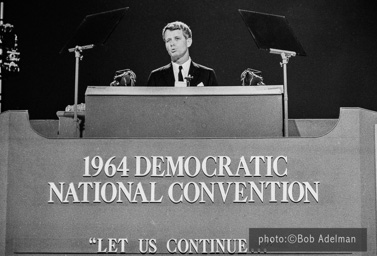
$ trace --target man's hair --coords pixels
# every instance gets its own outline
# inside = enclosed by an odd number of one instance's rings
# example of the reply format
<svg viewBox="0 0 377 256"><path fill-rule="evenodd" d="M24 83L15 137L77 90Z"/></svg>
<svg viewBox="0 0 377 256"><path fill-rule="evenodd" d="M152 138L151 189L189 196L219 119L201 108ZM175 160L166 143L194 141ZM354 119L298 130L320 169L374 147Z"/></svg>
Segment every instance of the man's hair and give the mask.
<svg viewBox="0 0 377 256"><path fill-rule="evenodd" d="M183 34L184 35L186 39L191 38L192 38L192 34L191 30L188 25L184 23L179 21L177 21L169 23L163 28L162 33L162 37L165 42L164 34L165 35L166 30L171 30L169 31L178 30L182 30Z"/></svg>

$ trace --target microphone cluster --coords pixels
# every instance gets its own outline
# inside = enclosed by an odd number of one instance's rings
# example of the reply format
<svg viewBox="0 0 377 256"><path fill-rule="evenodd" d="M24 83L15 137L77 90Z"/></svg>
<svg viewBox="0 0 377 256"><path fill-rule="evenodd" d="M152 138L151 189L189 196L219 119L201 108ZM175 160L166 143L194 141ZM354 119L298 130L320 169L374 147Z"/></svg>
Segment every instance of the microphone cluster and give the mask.
<svg viewBox="0 0 377 256"><path fill-rule="evenodd" d="M135 86L136 84L136 75L132 70L128 69L124 69L115 72L114 80L110 83L110 86Z"/></svg>
<svg viewBox="0 0 377 256"><path fill-rule="evenodd" d="M249 68L248 68L242 72L241 77L242 86L254 86L265 85L263 82L263 78L261 75L262 72L261 71Z"/></svg>

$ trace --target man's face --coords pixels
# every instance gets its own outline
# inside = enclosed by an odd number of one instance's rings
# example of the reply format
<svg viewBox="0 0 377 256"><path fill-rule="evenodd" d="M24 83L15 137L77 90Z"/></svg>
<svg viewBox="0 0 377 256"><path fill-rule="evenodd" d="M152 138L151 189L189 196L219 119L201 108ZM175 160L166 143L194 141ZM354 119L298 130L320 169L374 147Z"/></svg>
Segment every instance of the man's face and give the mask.
<svg viewBox="0 0 377 256"><path fill-rule="evenodd" d="M166 30L164 35L165 41L165 45L168 52L171 57L172 61L174 62L182 58L186 53L188 56L188 48L191 46L192 40L191 38L186 39L183 34L183 30Z"/></svg>

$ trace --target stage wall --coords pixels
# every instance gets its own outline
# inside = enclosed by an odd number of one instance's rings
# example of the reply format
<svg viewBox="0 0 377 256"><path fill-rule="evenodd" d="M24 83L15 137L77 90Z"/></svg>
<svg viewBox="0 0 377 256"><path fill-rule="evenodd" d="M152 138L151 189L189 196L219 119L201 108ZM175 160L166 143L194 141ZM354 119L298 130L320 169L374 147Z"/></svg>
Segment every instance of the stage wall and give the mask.
<svg viewBox="0 0 377 256"><path fill-rule="evenodd" d="M0 114L0 221L0 255L32 254L52 255L56 254L141 253L193 253L195 248L185 251L188 241L213 241L217 239L228 239L232 242L237 241L237 253L260 250L270 252L304 250L298 245L276 250L277 244L263 244L257 248L252 240L257 228L303 228L303 232L312 228L323 228L323 232L331 228L367 231L366 247L350 248L343 244L323 244L312 250L318 253L341 253L353 251L355 255L376 255L376 185L375 126L377 122L377 113L359 108L342 108L337 126L327 135L316 138L212 138L112 138L50 139L40 136L31 129L27 111L11 111ZM217 252L218 248L212 250L209 242L205 252ZM199 245L198 253L203 253L203 247Z"/></svg>

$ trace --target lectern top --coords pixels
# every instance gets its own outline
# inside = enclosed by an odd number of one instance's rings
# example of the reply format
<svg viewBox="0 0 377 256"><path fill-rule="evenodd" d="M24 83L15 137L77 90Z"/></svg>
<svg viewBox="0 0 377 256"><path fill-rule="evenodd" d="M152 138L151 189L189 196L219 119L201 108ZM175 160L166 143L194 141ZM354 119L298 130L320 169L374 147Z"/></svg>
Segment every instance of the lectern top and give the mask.
<svg viewBox="0 0 377 256"><path fill-rule="evenodd" d="M105 43L118 24L124 16L129 7L121 8L104 12L87 15L76 30L73 36L61 50L60 53L68 49L73 48L77 46L82 46L94 44L105 44Z"/></svg>
<svg viewBox="0 0 377 256"><path fill-rule="evenodd" d="M284 51L289 51L296 52L297 55L306 56L306 54L303 48L300 43L297 39L285 16L282 16L250 11L240 9L239 12L244 21L256 44L259 49L267 50L274 49L278 49Z"/></svg>
<svg viewBox="0 0 377 256"><path fill-rule="evenodd" d="M108 95L117 96L186 96L223 96L238 95L242 96L249 95L279 95L283 93L283 85L270 85L268 86L223 86L185 87L151 87L137 86L133 87L129 86L88 86L85 95L88 96Z"/></svg>

